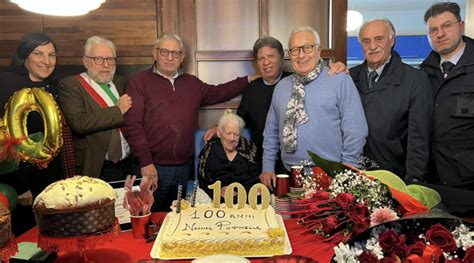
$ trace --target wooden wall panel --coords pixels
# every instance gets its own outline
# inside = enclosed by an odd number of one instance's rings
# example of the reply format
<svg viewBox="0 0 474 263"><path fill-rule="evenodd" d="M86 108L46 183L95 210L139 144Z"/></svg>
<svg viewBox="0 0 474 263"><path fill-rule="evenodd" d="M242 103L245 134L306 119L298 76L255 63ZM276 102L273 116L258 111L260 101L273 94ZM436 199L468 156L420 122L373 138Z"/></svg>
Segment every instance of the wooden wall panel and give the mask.
<svg viewBox="0 0 474 263"><path fill-rule="evenodd" d="M1 0L0 3L0 65L8 65L11 57L15 51L18 41L25 32L34 31L43 31L42 16L24 11L17 6L17 5L5 0Z"/></svg>
<svg viewBox="0 0 474 263"><path fill-rule="evenodd" d="M117 54L122 64L147 64L152 62L152 47L158 33L157 6L157 0L143 0L139 1L119 0L108 0L98 9L91 12L84 16L70 17L42 16L22 10L16 5L3 0L0 3L1 12L0 17L0 57L8 60L17 44L19 39L24 33L32 31L43 31L54 39L58 47L61 64L81 64L82 49L86 39L94 35L100 35L109 38L117 44Z"/></svg>
<svg viewBox="0 0 474 263"><path fill-rule="evenodd" d="M7 0L0 0L0 67L8 65L19 40L24 33L32 31L42 31L54 38L60 50L58 64L66 73L82 69L82 49L86 38L95 35L102 35L111 39L117 44L118 66L117 72L128 74L147 68L153 62L152 51L154 41L161 32L175 32L182 37L186 50L186 54L182 67L184 71L199 77L201 72L204 78L207 72L198 64L207 65L218 63L233 63L250 65L252 60L252 46L257 37L274 34L274 15L281 16L282 21L288 21L281 26L294 25L294 21L289 21L288 13L294 5L304 9L306 23L318 23L329 20L326 16L311 17L307 15L328 9L328 2L332 4L332 34L321 32L323 36L332 36L332 48L325 47L321 54L324 58L345 62L347 34L345 30L345 23L347 7L347 0L294 0L245 0L244 4L253 8L242 13L235 13L222 3L228 3L235 8L240 8L240 0L213 1L209 0L108 0L98 9L86 15L77 17L64 17L44 16L25 11ZM200 9L196 4L209 2L227 11L229 16L245 18L249 14L255 27L245 38L238 39L240 44L236 47L222 43L225 48L206 48L198 49L199 31L212 29L219 30L219 26L214 24L215 19L207 19L205 15L211 13L202 4ZM200 113L201 127L213 124L225 108L238 106L238 101L232 100L225 103L203 108ZM221 34L229 41L237 41L229 36L229 32L217 32L204 35L222 39ZM281 15L273 13L271 6L276 4L282 6ZM245 30L240 27L234 26L237 33L246 34L237 30ZM201 16L199 26L197 16L198 8ZM242 21L243 25L249 26L247 21ZM213 43L212 39L206 39L207 43ZM281 41L287 43L286 35ZM292 20L301 18L296 15ZM234 72L236 76L243 72ZM288 60L284 65L288 67ZM218 11L213 12L218 15Z"/></svg>

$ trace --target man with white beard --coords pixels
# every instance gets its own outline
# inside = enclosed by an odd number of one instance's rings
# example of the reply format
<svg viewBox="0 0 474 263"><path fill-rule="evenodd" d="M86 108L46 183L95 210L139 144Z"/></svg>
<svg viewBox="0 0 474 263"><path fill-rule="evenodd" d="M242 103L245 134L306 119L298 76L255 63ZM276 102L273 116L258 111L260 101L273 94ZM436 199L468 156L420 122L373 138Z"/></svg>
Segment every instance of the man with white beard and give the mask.
<svg viewBox="0 0 474 263"><path fill-rule="evenodd" d="M124 93L126 81L123 77L114 77L116 66L116 57L115 46L113 42L102 37L94 36L87 40L84 49L83 64L88 71L75 76L68 76L60 81L59 96L59 101L64 114L72 129L74 138L76 169L79 174L95 177L107 181L124 180L127 174L132 174L132 163L130 159L130 149L119 128L123 125L124 119L123 115L132 107L131 97Z"/></svg>

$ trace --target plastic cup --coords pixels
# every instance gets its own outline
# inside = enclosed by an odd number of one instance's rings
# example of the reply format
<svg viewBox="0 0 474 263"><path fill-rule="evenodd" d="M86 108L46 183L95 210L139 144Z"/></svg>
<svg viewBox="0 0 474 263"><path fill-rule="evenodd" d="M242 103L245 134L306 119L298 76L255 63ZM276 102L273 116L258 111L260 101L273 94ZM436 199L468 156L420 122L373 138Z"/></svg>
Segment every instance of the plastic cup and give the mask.
<svg viewBox="0 0 474 263"><path fill-rule="evenodd" d="M276 197L280 197L289 192L290 188L289 183L289 175L285 174L279 174L277 175L276 176L277 180L276 181L276 189L275 193Z"/></svg>
<svg viewBox="0 0 474 263"><path fill-rule="evenodd" d="M302 179L303 173L303 166L299 166L299 165L297 166L291 166L291 170L290 185L292 187L301 188L303 185Z"/></svg>
<svg viewBox="0 0 474 263"><path fill-rule="evenodd" d="M151 213L146 215L140 216L131 216L132 233L134 238L137 239L144 239L148 237L148 226L150 221L151 215Z"/></svg>

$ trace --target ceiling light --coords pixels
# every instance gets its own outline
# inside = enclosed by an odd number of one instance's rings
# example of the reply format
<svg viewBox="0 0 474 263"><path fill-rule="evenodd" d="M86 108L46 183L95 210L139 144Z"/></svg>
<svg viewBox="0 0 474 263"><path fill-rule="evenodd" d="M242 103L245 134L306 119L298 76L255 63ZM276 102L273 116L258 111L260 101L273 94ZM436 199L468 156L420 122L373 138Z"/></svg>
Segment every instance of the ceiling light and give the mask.
<svg viewBox="0 0 474 263"><path fill-rule="evenodd" d="M105 0L79 0L81 1L73 0L10 0L14 3L20 7L28 11L42 14L46 15L61 16L75 16L87 14L88 12L99 8L101 4L105 2Z"/></svg>
<svg viewBox="0 0 474 263"><path fill-rule="evenodd" d="M361 13L357 11L353 10L348 10L347 13L347 20L346 31L351 31L356 29L361 26L361 25L363 21L363 17Z"/></svg>

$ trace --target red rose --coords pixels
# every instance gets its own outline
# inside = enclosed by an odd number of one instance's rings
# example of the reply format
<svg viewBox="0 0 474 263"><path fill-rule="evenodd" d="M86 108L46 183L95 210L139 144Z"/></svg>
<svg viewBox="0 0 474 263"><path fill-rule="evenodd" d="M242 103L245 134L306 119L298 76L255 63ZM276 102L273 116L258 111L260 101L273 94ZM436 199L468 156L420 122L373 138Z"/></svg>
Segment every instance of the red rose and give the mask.
<svg viewBox="0 0 474 263"><path fill-rule="evenodd" d="M415 254L419 256L422 256L423 254L423 250L425 249L426 245L423 241L418 241L413 244L409 246L408 247L407 255L410 255Z"/></svg>
<svg viewBox="0 0 474 263"><path fill-rule="evenodd" d="M455 241L451 232L442 225L438 223L439 224L432 225L428 231L426 233L426 239L433 245L435 245L442 249L443 251L447 252L451 252L457 250L457 247Z"/></svg>
<svg viewBox="0 0 474 263"><path fill-rule="evenodd" d="M330 199L330 194L329 192L319 191L314 194L313 194L312 198L316 201L324 201Z"/></svg>
<svg viewBox="0 0 474 263"><path fill-rule="evenodd" d="M336 201L339 206L343 209L345 210L351 207L354 202L354 198L355 199L353 195L349 193L341 193L336 197Z"/></svg>
<svg viewBox="0 0 474 263"><path fill-rule="evenodd" d="M367 220L361 220L354 223L352 231L357 235L363 232L369 228L370 226L370 222Z"/></svg>
<svg viewBox="0 0 474 263"><path fill-rule="evenodd" d="M454 258L453 259L449 260L451 259L447 259L443 262L448 263L457 263L470 262L468 261L461 261L460 259Z"/></svg>
<svg viewBox="0 0 474 263"><path fill-rule="evenodd" d="M406 245L402 245L398 244L400 245L395 246L391 254L397 256L403 263L403 261L407 256L408 251L408 247Z"/></svg>
<svg viewBox="0 0 474 263"><path fill-rule="evenodd" d="M463 260L465 262L474 262L474 246L472 246L468 248L465 253Z"/></svg>
<svg viewBox="0 0 474 263"><path fill-rule="evenodd" d="M377 263L378 261L377 257L373 254L371 252L365 251L358 256L358 258L359 262L364 263Z"/></svg>
<svg viewBox="0 0 474 263"><path fill-rule="evenodd" d="M351 208L351 214L353 217L366 218L367 218L369 213L367 208L365 205L358 203Z"/></svg>
<svg viewBox="0 0 474 263"><path fill-rule="evenodd" d="M383 251L389 254L392 252L396 245L400 243L400 239L398 233L392 230L387 230L380 235L379 242L380 247L384 250Z"/></svg>
<svg viewBox="0 0 474 263"><path fill-rule="evenodd" d="M322 229L325 233L329 234L333 232L333 230L337 227L338 223L338 220L336 216L330 216L324 221L322 225Z"/></svg>
<svg viewBox="0 0 474 263"><path fill-rule="evenodd" d="M396 260L398 259L391 257L385 257L383 258L378 262L383 263L397 263L400 262Z"/></svg>

